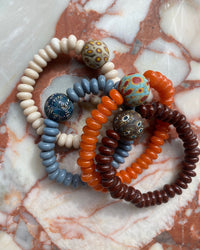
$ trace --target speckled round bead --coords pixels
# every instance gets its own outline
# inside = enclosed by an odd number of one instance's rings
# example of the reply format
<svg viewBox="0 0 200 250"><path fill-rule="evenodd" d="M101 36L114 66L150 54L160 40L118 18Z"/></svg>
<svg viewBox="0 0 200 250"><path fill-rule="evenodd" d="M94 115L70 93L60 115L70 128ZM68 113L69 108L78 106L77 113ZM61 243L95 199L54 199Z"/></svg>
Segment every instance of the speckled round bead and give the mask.
<svg viewBox="0 0 200 250"><path fill-rule="evenodd" d="M89 67L95 69L97 69L101 67L108 61L109 57L109 51L106 44L103 42L99 40L93 40L86 43L82 50L82 58L85 64Z"/></svg>
<svg viewBox="0 0 200 250"><path fill-rule="evenodd" d="M132 140L136 138L142 134L143 132L143 123L142 118L140 114L132 110L128 110L124 111L121 111L117 113L113 120L113 127L116 132L119 133L122 138L123 139L128 140Z"/></svg>
<svg viewBox="0 0 200 250"><path fill-rule="evenodd" d="M150 85L148 81L143 75L139 74L128 74L130 75L126 75L122 78L117 87L118 91L120 92L124 99L124 104L129 107L133 107L141 104L148 98L150 91Z"/></svg>
<svg viewBox="0 0 200 250"><path fill-rule="evenodd" d="M44 109L47 117L52 120L55 121L64 121L68 119L72 116L73 110L73 105L69 98L65 95L61 93L57 93L48 97L48 98L46 101Z"/></svg>

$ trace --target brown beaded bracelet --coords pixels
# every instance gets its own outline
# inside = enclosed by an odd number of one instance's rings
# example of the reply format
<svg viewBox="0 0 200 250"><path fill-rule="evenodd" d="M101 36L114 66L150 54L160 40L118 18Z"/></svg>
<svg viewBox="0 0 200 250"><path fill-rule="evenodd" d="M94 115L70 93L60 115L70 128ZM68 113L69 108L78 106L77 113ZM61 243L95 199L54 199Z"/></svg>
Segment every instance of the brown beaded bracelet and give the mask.
<svg viewBox="0 0 200 250"><path fill-rule="evenodd" d="M106 132L107 136L102 139L102 143L104 146L99 146L99 154L97 154L95 158L97 162L96 168L99 172L101 176L101 182L102 186L106 188L110 193L113 198L123 199L134 204L138 207L145 207L152 206L156 204L159 205L168 202L169 198L173 198L177 193L178 195L182 194L182 189L186 189L188 187L188 183L192 182L192 178L197 174L193 171L196 167L195 163L197 163L199 159L198 157L200 153L198 146L197 136L193 132L190 125L186 120L185 116L176 110L174 111L166 106L156 101L155 103L143 105L136 107L136 111L141 114L142 118L149 118L147 119L155 118L171 124L175 127L180 139L182 139L185 150L185 157L182 163L183 168L178 177L174 183L170 185L166 184L161 191L156 190L152 192L142 193L138 190L131 186L122 183L121 179L117 176L115 168L110 165L114 151L113 149L118 146L118 141L120 138L119 134L112 130L109 130Z"/></svg>

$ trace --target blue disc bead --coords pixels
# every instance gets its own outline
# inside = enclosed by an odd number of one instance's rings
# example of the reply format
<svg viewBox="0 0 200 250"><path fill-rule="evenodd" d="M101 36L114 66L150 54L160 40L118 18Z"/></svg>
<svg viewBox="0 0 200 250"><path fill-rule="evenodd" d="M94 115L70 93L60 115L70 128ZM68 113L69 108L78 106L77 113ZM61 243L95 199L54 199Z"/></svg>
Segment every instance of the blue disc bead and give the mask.
<svg viewBox="0 0 200 250"><path fill-rule="evenodd" d="M78 102L79 100L79 98L75 91L71 88L68 88L66 92L67 94L67 95L72 102Z"/></svg>
<svg viewBox="0 0 200 250"><path fill-rule="evenodd" d="M106 81L105 89L104 90L104 94L107 95L108 95L111 89L113 89L114 85L114 82L113 81L109 79L109 80Z"/></svg>
<svg viewBox="0 0 200 250"><path fill-rule="evenodd" d="M123 157L124 157L124 158L129 156L128 152L122 149L118 148L114 151L117 153L117 154Z"/></svg>
<svg viewBox="0 0 200 250"><path fill-rule="evenodd" d="M44 108L46 116L50 119L54 121L58 121L59 122L64 121L68 119L72 116L73 110L73 104L69 98L64 94L60 93L56 93L48 97L48 98L45 103L45 107Z"/></svg>
<svg viewBox="0 0 200 250"><path fill-rule="evenodd" d="M118 148L120 148L126 151L130 151L132 148L132 146L130 145L126 145L122 143L118 143Z"/></svg>
<svg viewBox="0 0 200 250"><path fill-rule="evenodd" d="M91 78L90 85L90 89L93 94L96 95L99 93L99 89L98 82L94 77L92 80Z"/></svg>
<svg viewBox="0 0 200 250"><path fill-rule="evenodd" d="M52 128L46 127L43 129L43 133L46 135L56 137L54 136L58 135L59 131L57 128Z"/></svg>
<svg viewBox="0 0 200 250"><path fill-rule="evenodd" d="M74 188L77 188L81 182L80 183L81 180L79 175L78 174L74 174L73 178L72 179L72 184Z"/></svg>
<svg viewBox="0 0 200 250"><path fill-rule="evenodd" d="M56 179L56 180L58 183L62 183L64 180L66 176L66 174L67 174L65 169L61 169L59 174Z"/></svg>
<svg viewBox="0 0 200 250"><path fill-rule="evenodd" d="M74 90L79 97L84 97L85 95L85 93L80 83L76 82L78 83L75 83L73 87L74 89Z"/></svg>
<svg viewBox="0 0 200 250"><path fill-rule="evenodd" d="M54 157L54 150L50 150L52 151L43 151L40 153L40 157L44 160L51 158L53 155Z"/></svg>
<svg viewBox="0 0 200 250"><path fill-rule="evenodd" d="M123 157L116 153L113 155L113 159L119 163L124 163L125 161Z"/></svg>
<svg viewBox="0 0 200 250"><path fill-rule="evenodd" d="M60 170L59 167L58 169L48 175L48 177L51 181L52 180L56 179L59 174Z"/></svg>
<svg viewBox="0 0 200 250"><path fill-rule="evenodd" d="M105 87L106 83L106 79L105 76L101 75L98 77L98 81L99 89L103 91Z"/></svg>
<svg viewBox="0 0 200 250"><path fill-rule="evenodd" d="M47 167L55 163L56 161L56 156L53 156L50 158L42 161L43 166Z"/></svg>
<svg viewBox="0 0 200 250"><path fill-rule="evenodd" d="M117 161L113 160L111 163L111 164L115 169L119 168L119 163Z"/></svg>
<svg viewBox="0 0 200 250"><path fill-rule="evenodd" d="M59 124L56 122L52 120L48 119L44 119L44 123L47 127L54 128L58 128Z"/></svg>
<svg viewBox="0 0 200 250"><path fill-rule="evenodd" d="M43 151L49 151L53 149L54 149L55 145L54 143L48 143L41 141L38 143L38 147Z"/></svg>
<svg viewBox="0 0 200 250"><path fill-rule="evenodd" d="M51 143L56 141L56 137L54 136L50 136L43 134L41 138L42 140L42 141L46 142L50 142Z"/></svg>
<svg viewBox="0 0 200 250"><path fill-rule="evenodd" d="M59 166L58 162L56 162L51 165L47 167L46 166L46 171L47 173L51 173L58 169L59 167Z"/></svg>
<svg viewBox="0 0 200 250"><path fill-rule="evenodd" d="M71 173L67 173L65 178L63 182L65 186L70 186L72 182L73 175Z"/></svg>
<svg viewBox="0 0 200 250"><path fill-rule="evenodd" d="M90 92L90 84L88 80L86 79L82 79L81 82L82 87L85 92L85 93L90 94L91 90Z"/></svg>

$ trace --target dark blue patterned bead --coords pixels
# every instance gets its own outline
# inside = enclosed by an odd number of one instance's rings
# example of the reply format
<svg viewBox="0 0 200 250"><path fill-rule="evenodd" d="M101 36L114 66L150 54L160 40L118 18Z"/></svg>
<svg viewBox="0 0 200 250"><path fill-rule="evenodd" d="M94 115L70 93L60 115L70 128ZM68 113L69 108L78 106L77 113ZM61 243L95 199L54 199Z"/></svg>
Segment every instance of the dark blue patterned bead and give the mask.
<svg viewBox="0 0 200 250"><path fill-rule="evenodd" d="M54 157L54 150L50 150L52 151L45 151L47 152L43 151L40 153L40 157L44 160L51 158L53 155Z"/></svg>
<svg viewBox="0 0 200 250"><path fill-rule="evenodd" d="M99 89L103 91L105 87L106 83L106 79L104 75L100 75L98 78L98 81Z"/></svg>
<svg viewBox="0 0 200 250"><path fill-rule="evenodd" d="M38 143L38 147L43 151L48 151L52 150L55 146L55 144L53 143L48 143L41 141Z"/></svg>
<svg viewBox="0 0 200 250"><path fill-rule="evenodd" d="M73 87L74 89L74 90L79 97L84 97L85 95L85 93L80 83L76 82L78 83L75 83Z"/></svg>
<svg viewBox="0 0 200 250"><path fill-rule="evenodd" d="M56 161L56 156L53 156L50 158L42 161L42 164L46 167L47 167L55 163Z"/></svg>
<svg viewBox="0 0 200 250"><path fill-rule="evenodd" d="M47 173L51 173L58 169L59 165L58 162L55 162L55 163L47 167L46 166L46 171Z"/></svg>
<svg viewBox="0 0 200 250"><path fill-rule="evenodd" d="M115 153L113 156L113 158L116 162L120 163L124 163L125 162L124 158L119 155L120 154Z"/></svg>
<svg viewBox="0 0 200 250"><path fill-rule="evenodd" d="M90 81L90 89L93 94L96 95L99 93L99 88L97 80L94 78Z"/></svg>
<svg viewBox="0 0 200 250"><path fill-rule="evenodd" d="M59 124L56 122L52 120L48 119L44 119L44 123L47 127L54 128L58 128Z"/></svg>
<svg viewBox="0 0 200 250"><path fill-rule="evenodd" d="M64 180L66 176L66 174L67 174L65 169L61 169L59 174L56 179L56 180L58 183L62 183Z"/></svg>
<svg viewBox="0 0 200 250"><path fill-rule="evenodd" d="M126 151L130 151L132 148L132 146L130 145L126 145L122 143L118 143L118 147Z"/></svg>
<svg viewBox="0 0 200 250"><path fill-rule="evenodd" d="M43 133L46 135L56 137L54 136L58 135L59 131L57 128L52 128L46 127L43 129Z"/></svg>
<svg viewBox="0 0 200 250"><path fill-rule="evenodd" d="M69 99L73 102L78 102L79 100L79 98L75 91L71 88L68 88L66 92Z"/></svg>
<svg viewBox="0 0 200 250"><path fill-rule="evenodd" d="M64 94L58 93L57 93L48 97L48 98L46 101L44 109L47 117L52 120L54 121L58 121L58 122L67 120L68 119L72 116L73 110L73 104L69 98Z"/></svg>
<svg viewBox="0 0 200 250"><path fill-rule="evenodd" d="M119 163L114 160L111 162L111 164L115 169L119 168Z"/></svg>
<svg viewBox="0 0 200 250"><path fill-rule="evenodd" d="M111 89L113 89L114 85L114 82L113 81L109 79L109 80L106 81L105 89L104 90L104 94L107 95L108 95Z"/></svg>
<svg viewBox="0 0 200 250"><path fill-rule="evenodd" d="M52 180L56 179L59 174L60 170L61 169L58 169L48 175L48 177L51 181Z"/></svg>
<svg viewBox="0 0 200 250"><path fill-rule="evenodd" d="M56 137L54 136L50 136L43 134L41 138L43 140L41 141L47 142L51 142L49 143L54 142L56 141Z"/></svg>
<svg viewBox="0 0 200 250"><path fill-rule="evenodd" d="M85 92L85 93L90 94L90 84L88 80L86 79L82 79L81 82L82 87Z"/></svg>
<svg viewBox="0 0 200 250"><path fill-rule="evenodd" d="M74 188L77 188L79 186L80 182L80 180L81 180L79 175L78 174L74 174L73 178L72 179L72 184Z"/></svg>
<svg viewBox="0 0 200 250"><path fill-rule="evenodd" d="M116 153L123 157L128 157L129 156L128 152L122 149L118 148L115 150Z"/></svg>
<svg viewBox="0 0 200 250"><path fill-rule="evenodd" d="M65 186L70 186L71 184L73 175L71 173L67 173L67 174L63 182Z"/></svg>

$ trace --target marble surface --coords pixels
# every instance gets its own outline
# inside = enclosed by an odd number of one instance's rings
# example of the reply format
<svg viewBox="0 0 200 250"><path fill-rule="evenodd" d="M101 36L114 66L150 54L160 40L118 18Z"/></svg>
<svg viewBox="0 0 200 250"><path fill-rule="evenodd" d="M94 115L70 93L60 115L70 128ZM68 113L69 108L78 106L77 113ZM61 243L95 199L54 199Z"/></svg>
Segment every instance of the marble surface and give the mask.
<svg viewBox="0 0 200 250"><path fill-rule="evenodd" d="M40 159L37 145L39 138L26 121L22 111L16 98L16 87L23 72L29 61L37 51L48 43L53 36L60 38L74 34L80 39L86 40L93 39L101 39L107 44L111 53L111 58L119 72L120 77L127 73L138 72L142 73L146 70L150 69L159 71L172 80L175 88L175 102L174 107L186 115L199 139L200 136L200 0L194 0L76 0L72 1L66 0L46 0L40 1L9 0L1 1L0 14L0 66L0 111L1 115L0 136L0 249L10 250L21 249L69 249L76 250L80 249L113 250L122 249L126 250L143 249L159 250L164 249L200 249L200 231L199 227L200 213L200 163L197 164L197 175L182 195L170 200L167 204L144 209L138 209L127 203L111 199L108 194L97 193L89 188L74 190L48 180ZM97 76L98 72L90 70L72 56L62 56L49 64L37 82L33 94L34 99L42 111L45 100L50 94L58 92L65 93L66 88L82 77L92 78ZM183 154L182 144L172 128L170 137L162 147L163 151L157 160L131 184L144 191L162 187L164 183L170 182L176 177ZM92 106L85 103L75 107L75 113L70 121L61 127L63 131L79 133ZM78 151L57 148L57 156L62 167L80 173L76 161ZM129 158L121 168L125 167L144 151L149 140L145 139L134 146Z"/></svg>

